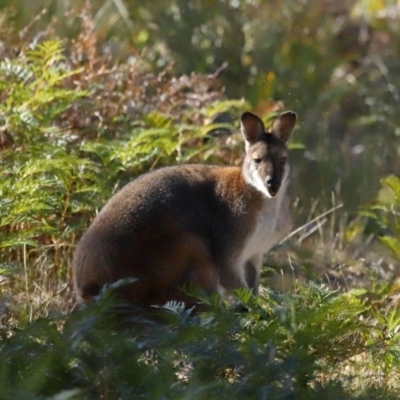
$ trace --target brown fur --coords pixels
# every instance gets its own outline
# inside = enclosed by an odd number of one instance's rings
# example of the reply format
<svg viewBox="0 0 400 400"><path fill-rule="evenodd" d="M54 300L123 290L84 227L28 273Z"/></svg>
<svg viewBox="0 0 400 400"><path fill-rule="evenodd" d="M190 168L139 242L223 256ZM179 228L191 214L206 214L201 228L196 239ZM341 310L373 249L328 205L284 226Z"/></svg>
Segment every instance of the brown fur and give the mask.
<svg viewBox="0 0 400 400"><path fill-rule="evenodd" d="M79 299L86 302L98 294L103 286L125 278L138 278L135 282L121 286L117 291L125 300L142 307L164 303L170 300L184 301L188 307L194 305L196 301L180 289L185 285L198 287L209 293L244 287L250 288L257 293L262 255L288 230L288 210L284 193L286 186L281 189L282 179L286 179L282 157L286 157L286 142L295 123L295 113L285 113L273 124L273 133L266 133L261 121L254 114L246 113L242 117L242 129L246 142L247 153L243 168L191 165L164 168L144 175L127 185L112 198L98 215L81 240L77 248L73 263L74 285ZM252 183L248 182L248 175L259 177L269 189L264 193Z"/></svg>

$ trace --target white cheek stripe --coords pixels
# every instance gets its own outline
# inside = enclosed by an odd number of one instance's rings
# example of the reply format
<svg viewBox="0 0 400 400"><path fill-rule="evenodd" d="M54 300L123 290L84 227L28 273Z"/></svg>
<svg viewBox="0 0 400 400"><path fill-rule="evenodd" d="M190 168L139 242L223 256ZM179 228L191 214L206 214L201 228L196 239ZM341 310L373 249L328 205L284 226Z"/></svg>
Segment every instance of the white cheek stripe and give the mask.
<svg viewBox="0 0 400 400"><path fill-rule="evenodd" d="M255 183L254 181L254 186L260 191L265 194L267 198L272 198L271 194L269 192L268 188L262 180L258 173L256 172L255 176L253 176Z"/></svg>
<svg viewBox="0 0 400 400"><path fill-rule="evenodd" d="M272 197L269 192L268 189L264 183L256 170L253 170L249 171L245 169L244 172L244 177L246 182L254 187L268 198L272 198Z"/></svg>
<svg viewBox="0 0 400 400"><path fill-rule="evenodd" d="M266 185L262 180L257 171L255 170L247 171L249 170L244 170L244 177L247 183L253 186L254 187L268 198L273 198L270 193L267 186ZM287 181L289 174L290 168L288 164L286 164L284 168L284 173L283 178L281 184L281 189L287 182ZM269 174L266 178L266 182L270 178Z"/></svg>

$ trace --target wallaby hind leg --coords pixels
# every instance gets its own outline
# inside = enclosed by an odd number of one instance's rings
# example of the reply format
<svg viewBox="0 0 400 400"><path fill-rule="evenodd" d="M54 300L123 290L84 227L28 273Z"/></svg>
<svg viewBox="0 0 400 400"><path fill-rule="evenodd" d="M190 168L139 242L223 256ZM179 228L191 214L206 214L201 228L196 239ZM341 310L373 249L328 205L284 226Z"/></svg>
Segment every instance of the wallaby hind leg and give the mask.
<svg viewBox="0 0 400 400"><path fill-rule="evenodd" d="M188 306L193 306L199 301L185 293L185 288L199 288L210 294L219 290L219 278L218 271L213 262L209 249L202 239L195 234L184 232L169 239L163 238L162 246L157 246L157 260L150 255L142 258L148 260L145 265L142 261L139 271L147 271L135 282L124 285L117 289L117 293L121 294L126 299L140 306L147 307L153 305L160 305L172 300L183 302ZM134 272L131 277L135 277Z"/></svg>

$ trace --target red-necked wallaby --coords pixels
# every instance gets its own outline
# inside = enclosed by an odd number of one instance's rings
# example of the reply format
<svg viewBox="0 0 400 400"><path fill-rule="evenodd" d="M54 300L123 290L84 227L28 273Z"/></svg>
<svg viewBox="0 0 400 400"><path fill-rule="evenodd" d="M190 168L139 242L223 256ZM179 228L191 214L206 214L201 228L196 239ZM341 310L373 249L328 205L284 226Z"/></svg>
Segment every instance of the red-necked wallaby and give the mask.
<svg viewBox="0 0 400 400"><path fill-rule="evenodd" d="M258 288L263 255L286 234L291 225L286 195L289 173L286 144L296 123L296 113L286 112L277 117L270 129L266 131L262 121L252 113L246 112L241 117L241 129L246 145L246 154L242 168L200 165L190 165L167 167L145 174L124 187L105 205L81 240L77 248L73 264L74 283L78 299L86 302L98 294L103 286L127 278L138 278L134 281L121 286L116 290L126 300L138 306L160 305L170 300L184 301L188 307L197 302L181 290L183 286L196 286L209 293L218 292L223 295L227 290L239 288L250 288L256 295Z"/></svg>

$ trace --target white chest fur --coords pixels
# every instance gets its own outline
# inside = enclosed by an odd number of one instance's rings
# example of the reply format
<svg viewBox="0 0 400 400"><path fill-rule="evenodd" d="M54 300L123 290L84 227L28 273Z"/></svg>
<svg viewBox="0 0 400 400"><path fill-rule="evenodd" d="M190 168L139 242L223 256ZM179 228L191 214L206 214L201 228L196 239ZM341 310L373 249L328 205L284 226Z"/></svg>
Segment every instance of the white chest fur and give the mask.
<svg viewBox="0 0 400 400"><path fill-rule="evenodd" d="M277 232L279 213L281 207L281 203L280 199L267 199L263 207L259 212L256 218L256 225L254 230L247 240L242 250L242 253L240 259L245 261L257 255L261 255L265 253L280 239L276 237L280 236L280 232Z"/></svg>
<svg viewBox="0 0 400 400"><path fill-rule="evenodd" d="M242 282L245 282L245 265L250 260L257 271L257 275L261 273L262 259L263 255L271 249L274 245L278 243L290 228L290 220L285 188L284 186L275 198L266 198L263 206L257 215L255 228L252 233L247 239L236 259L236 270L239 275Z"/></svg>

